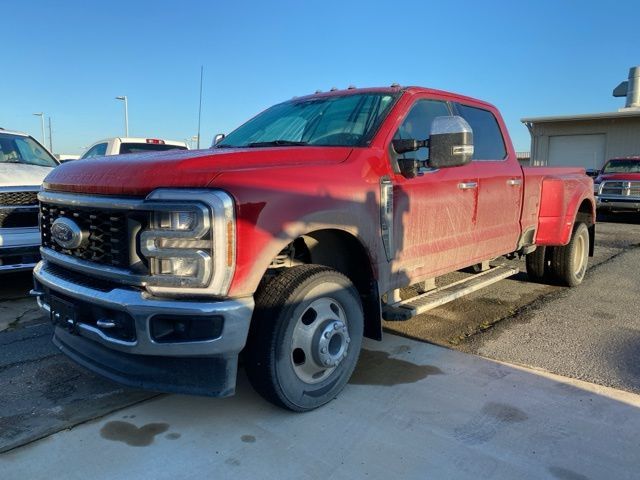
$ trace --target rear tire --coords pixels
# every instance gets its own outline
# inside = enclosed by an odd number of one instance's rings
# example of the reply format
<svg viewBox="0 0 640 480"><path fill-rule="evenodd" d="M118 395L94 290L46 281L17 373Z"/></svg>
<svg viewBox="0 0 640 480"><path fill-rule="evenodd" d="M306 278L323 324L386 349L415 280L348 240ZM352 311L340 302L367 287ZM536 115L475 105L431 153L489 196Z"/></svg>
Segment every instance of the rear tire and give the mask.
<svg viewBox="0 0 640 480"><path fill-rule="evenodd" d="M308 411L324 405L337 396L349 380L357 363L363 336L364 317L359 294L347 277L327 267L316 265L304 265L288 269L266 283L256 294L256 306L244 356L248 378L255 390L265 398L276 405L295 411Z"/></svg>
<svg viewBox="0 0 640 480"><path fill-rule="evenodd" d="M573 287L579 285L582 281L585 275L587 269L589 252L589 232L586 223L577 223L574 227L571 239L567 245L555 247L551 256L550 270L556 280L562 285Z"/></svg>
<svg viewBox="0 0 640 480"><path fill-rule="evenodd" d="M534 282L543 283L547 277L547 247L543 246L538 246L534 252L527 254L525 258L527 275L530 281Z"/></svg>

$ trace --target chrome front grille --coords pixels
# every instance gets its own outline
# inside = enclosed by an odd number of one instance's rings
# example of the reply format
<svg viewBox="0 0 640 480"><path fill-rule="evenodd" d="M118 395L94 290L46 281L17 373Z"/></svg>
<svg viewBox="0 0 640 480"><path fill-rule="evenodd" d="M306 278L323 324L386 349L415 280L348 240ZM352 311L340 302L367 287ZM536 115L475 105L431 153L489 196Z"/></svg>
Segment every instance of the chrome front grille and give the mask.
<svg viewBox="0 0 640 480"><path fill-rule="evenodd" d="M41 238L43 247L84 260L120 268L128 268L131 264L131 257L129 237L129 212L123 211L107 211L53 204L42 203L40 207L41 219ZM73 249L65 249L53 240L51 233L51 225L61 216L72 220L84 231L88 232L88 238L82 245Z"/></svg>
<svg viewBox="0 0 640 480"><path fill-rule="evenodd" d="M640 197L640 181L604 181L600 191L600 195L610 195L624 197Z"/></svg>
<svg viewBox="0 0 640 480"><path fill-rule="evenodd" d="M37 227L38 223L37 189L31 190L20 190L16 191L9 189L0 189L0 228L14 228Z"/></svg>

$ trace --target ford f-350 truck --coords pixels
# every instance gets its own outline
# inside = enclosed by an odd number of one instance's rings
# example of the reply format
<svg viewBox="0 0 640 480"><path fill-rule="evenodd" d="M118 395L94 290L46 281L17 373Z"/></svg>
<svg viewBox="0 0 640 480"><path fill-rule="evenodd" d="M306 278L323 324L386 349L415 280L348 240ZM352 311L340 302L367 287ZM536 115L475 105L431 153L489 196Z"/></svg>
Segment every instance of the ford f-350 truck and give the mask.
<svg viewBox="0 0 640 480"><path fill-rule="evenodd" d="M119 156L67 163L47 176L40 199L43 260L36 266L34 295L55 324L54 343L77 363L110 378L136 387L223 397L234 393L239 353L253 387L272 403L297 411L310 410L329 402L344 388L356 365L363 337L382 338L382 318L401 321L518 272L515 268L488 262L506 255L526 255L529 278L573 286L582 282L593 247L595 220L593 182L580 168L521 168L499 111L488 103L438 90L393 86L388 88L348 89L295 98L269 108L217 142L210 150ZM475 265L480 273L446 287L432 288L436 276ZM419 284L423 292L414 298L399 300L398 288Z"/></svg>

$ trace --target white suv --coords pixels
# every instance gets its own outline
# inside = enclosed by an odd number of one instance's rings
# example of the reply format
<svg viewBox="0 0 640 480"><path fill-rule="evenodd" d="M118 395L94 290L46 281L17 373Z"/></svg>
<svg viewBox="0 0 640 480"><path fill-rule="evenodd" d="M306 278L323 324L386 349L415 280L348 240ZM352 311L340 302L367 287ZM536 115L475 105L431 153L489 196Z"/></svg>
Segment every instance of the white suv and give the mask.
<svg viewBox="0 0 640 480"><path fill-rule="evenodd" d="M87 149L80 159L84 159L99 156L107 156L125 154L163 151L175 149L188 150L187 144L184 142L151 138L123 137L115 137L102 140L95 143Z"/></svg>
<svg viewBox="0 0 640 480"><path fill-rule="evenodd" d="M27 134L0 129L0 273L31 269L39 259L40 238L38 224L39 209L37 195L45 176L58 165L58 161L37 141Z"/></svg>

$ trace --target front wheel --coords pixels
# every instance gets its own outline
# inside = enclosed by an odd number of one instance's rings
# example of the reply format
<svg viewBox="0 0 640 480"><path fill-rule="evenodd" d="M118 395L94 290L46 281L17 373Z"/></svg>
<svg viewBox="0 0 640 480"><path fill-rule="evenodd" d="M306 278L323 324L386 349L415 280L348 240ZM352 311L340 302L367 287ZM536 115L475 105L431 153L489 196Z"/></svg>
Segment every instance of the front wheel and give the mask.
<svg viewBox="0 0 640 480"><path fill-rule="evenodd" d="M361 302L357 291L347 277L327 267L316 265L303 265L286 270L266 283L256 295L256 307L245 351L245 364L248 377L255 390L272 403L296 411L307 411L320 407L337 396L347 383L356 365L362 341L364 321Z"/></svg>
<svg viewBox="0 0 640 480"><path fill-rule="evenodd" d="M579 285L582 281L585 275L587 269L589 252L589 232L586 223L577 223L574 227L571 239L567 245L563 246L555 247L551 256L550 268L553 276L560 284L571 287Z"/></svg>

